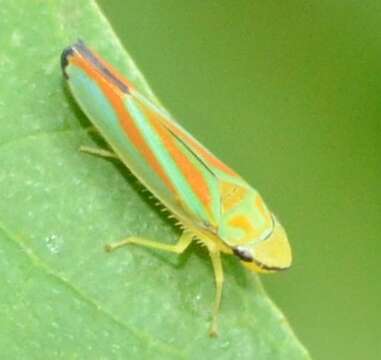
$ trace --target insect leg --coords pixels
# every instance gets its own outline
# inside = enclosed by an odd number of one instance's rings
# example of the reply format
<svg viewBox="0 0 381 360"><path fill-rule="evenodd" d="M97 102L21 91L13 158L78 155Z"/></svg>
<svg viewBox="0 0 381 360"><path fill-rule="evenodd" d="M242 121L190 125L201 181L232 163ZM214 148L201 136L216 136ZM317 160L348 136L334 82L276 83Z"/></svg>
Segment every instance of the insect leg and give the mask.
<svg viewBox="0 0 381 360"><path fill-rule="evenodd" d="M159 242L152 241L137 237L130 237L119 242L111 244L106 245L105 249L110 252L118 248L128 244L135 244L160 250L178 253L182 253L188 246L191 242L194 236L192 233L184 231L180 237L177 243L173 245L171 244L163 244Z"/></svg>
<svg viewBox="0 0 381 360"><path fill-rule="evenodd" d="M79 150L82 152L107 158L119 159L117 155L111 151L103 149L94 148L85 146L80 146Z"/></svg>
<svg viewBox="0 0 381 360"><path fill-rule="evenodd" d="M214 271L216 287L216 295L215 302L212 315L212 320L211 325L209 331L210 336L218 336L218 330L217 319L221 301L223 282L223 271L220 254L220 251L216 250L209 249L209 253L212 261Z"/></svg>

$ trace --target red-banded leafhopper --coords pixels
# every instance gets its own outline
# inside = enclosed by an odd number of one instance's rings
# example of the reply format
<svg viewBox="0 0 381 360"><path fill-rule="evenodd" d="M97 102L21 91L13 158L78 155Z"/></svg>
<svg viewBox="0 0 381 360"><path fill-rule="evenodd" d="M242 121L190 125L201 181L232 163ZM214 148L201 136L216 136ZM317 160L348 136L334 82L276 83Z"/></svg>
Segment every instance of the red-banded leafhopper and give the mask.
<svg viewBox="0 0 381 360"><path fill-rule="evenodd" d="M216 294L210 330L211 335L217 335L217 317L221 300L223 280L223 270L221 260L221 253L235 255L245 267L252 271L261 272L270 272L287 269L291 264L291 251L284 229L266 205L257 191L253 188L233 170L218 159L172 118L170 114L159 105L143 96L130 81L121 75L99 56L87 47L81 40L63 51L61 59L63 73L74 97L95 127L106 140L112 151L100 149L82 149L98 155L116 157L126 165L143 185L176 217L183 227L183 232L177 244L169 245L137 237L131 237L109 246L110 251L126 244L136 244L167 251L182 253L194 238L206 246L209 252L215 274Z"/></svg>

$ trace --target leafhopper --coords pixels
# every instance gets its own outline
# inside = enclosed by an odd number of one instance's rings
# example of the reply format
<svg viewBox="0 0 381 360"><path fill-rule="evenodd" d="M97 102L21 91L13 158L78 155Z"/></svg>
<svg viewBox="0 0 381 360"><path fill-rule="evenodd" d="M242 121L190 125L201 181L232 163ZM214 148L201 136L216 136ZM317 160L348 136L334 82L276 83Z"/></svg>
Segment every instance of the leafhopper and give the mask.
<svg viewBox="0 0 381 360"><path fill-rule="evenodd" d="M214 270L216 292L209 335L217 335L217 318L220 307L223 283L223 270L220 253L236 256L245 267L254 272L273 272L289 268L292 260L291 251L285 231L274 215L267 207L259 193L234 171L217 158L172 118L170 114L159 105L141 94L128 79L121 75L101 57L87 47L81 40L62 51L61 62L63 74L75 99L93 124L109 145L111 150L82 148L84 151L107 157L115 157L124 163L136 177L171 213L181 224L184 231L176 244L170 245L138 237L131 237L107 246L108 251L129 244L134 244L181 254L194 239L207 247Z"/></svg>

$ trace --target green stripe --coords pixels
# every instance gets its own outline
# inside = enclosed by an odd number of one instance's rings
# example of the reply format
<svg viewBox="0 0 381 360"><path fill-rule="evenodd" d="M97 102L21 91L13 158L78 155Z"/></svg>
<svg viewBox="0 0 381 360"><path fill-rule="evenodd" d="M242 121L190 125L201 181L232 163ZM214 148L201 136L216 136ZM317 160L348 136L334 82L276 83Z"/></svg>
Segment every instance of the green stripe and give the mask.
<svg viewBox="0 0 381 360"><path fill-rule="evenodd" d="M69 84L74 95L83 110L98 130L130 170L139 178L143 178L149 182L155 181L155 187L152 189L160 193L167 198L171 198L172 195L161 178L153 176L151 168L142 156L140 151L137 150L122 127L115 110L103 92L93 80L80 68L74 66L70 66L66 69L70 73L69 80Z"/></svg>
<svg viewBox="0 0 381 360"><path fill-rule="evenodd" d="M209 219L208 214L203 205L195 195L191 187L173 159L170 154L163 145L159 136L154 129L139 107L130 96L126 96L126 105L142 135L155 156L163 168L173 184L176 190L177 194L190 209L202 219Z"/></svg>

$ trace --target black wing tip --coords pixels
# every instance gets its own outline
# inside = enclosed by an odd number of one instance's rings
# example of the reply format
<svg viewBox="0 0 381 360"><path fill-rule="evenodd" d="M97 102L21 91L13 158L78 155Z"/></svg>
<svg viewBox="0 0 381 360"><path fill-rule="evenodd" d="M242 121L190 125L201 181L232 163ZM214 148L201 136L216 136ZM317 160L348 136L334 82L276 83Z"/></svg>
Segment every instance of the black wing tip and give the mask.
<svg viewBox="0 0 381 360"><path fill-rule="evenodd" d="M66 71L66 67L68 66L69 62L68 58L74 54L74 50L73 46L69 46L62 51L61 56L61 67L63 74L66 79L68 79L68 75Z"/></svg>
<svg viewBox="0 0 381 360"><path fill-rule="evenodd" d="M69 79L68 72L67 74L66 69L69 63L69 59L75 53L82 57L95 68L98 73L105 78L110 82L122 92L127 94L130 93L130 89L127 83L116 74L107 65L107 63L103 62L98 56L89 49L81 39L78 39L76 43L64 49L61 55L61 66L65 79Z"/></svg>
<svg viewBox="0 0 381 360"><path fill-rule="evenodd" d="M69 62L69 60L68 60L70 56L73 56L75 50L78 49L82 49L87 47L82 39L78 39L74 44L67 47L62 51L61 56L61 61L60 59L61 67L62 71L65 78L68 79L68 75L66 71L66 67L68 66Z"/></svg>

